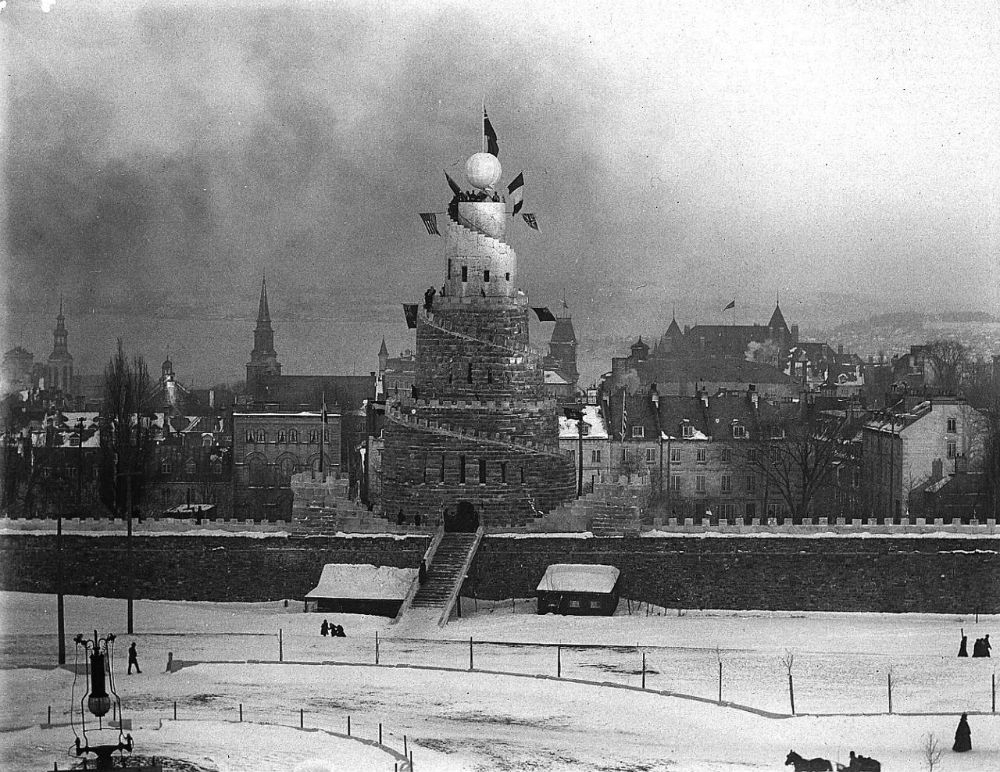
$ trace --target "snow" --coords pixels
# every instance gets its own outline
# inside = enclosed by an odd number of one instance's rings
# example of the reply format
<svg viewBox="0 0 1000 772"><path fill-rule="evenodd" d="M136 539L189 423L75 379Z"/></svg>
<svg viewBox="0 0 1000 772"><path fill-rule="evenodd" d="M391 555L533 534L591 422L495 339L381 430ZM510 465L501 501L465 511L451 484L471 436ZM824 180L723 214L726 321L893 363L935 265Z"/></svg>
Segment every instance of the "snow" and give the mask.
<svg viewBox="0 0 1000 772"><path fill-rule="evenodd" d="M971 640L1000 627L1000 615L872 614L708 611L683 613L622 603L632 610L613 617L540 616L530 601L483 603L465 599L463 616L442 629L428 626L424 640L394 637L396 627L382 617L336 614L349 637L332 639L318 635L323 615L301 613L301 603L224 604L136 601L136 636L119 636L121 653L133 638L138 644L143 675L124 675L124 657L115 660L116 682L140 754L180 757L225 771L392 770L396 757L371 745L382 723L384 744L401 752L404 733L418 770L644 770L659 772L745 772L780 769L789 749L846 764L850 750L880 759L886 772L922 770L921 737L932 731L945 749L942 772L995 772L1000 766L1000 716L989 714L993 660L955 658L961 627ZM55 598L44 595L1 593L3 665L23 667L0 672L0 769L64 767L73 737L70 727L41 728L50 704L56 725L66 721L73 673L48 667L54 658ZM94 629L122 631L125 601L72 597L66 598L67 634ZM974 752L958 756L949 751L960 711L969 710ZM793 650L797 717L788 717L787 675L780 658ZM235 660L187 666L172 674L163 673L168 650L179 660ZM717 705L718 647L723 664L723 699L749 707ZM895 715L886 714L887 671L892 667ZM641 655L646 654L647 690L641 690ZM374 665L374 633L380 634L380 665ZM278 629L282 631L285 663L278 664ZM469 637L474 638L475 668L469 671ZM561 656L562 678L556 678L556 656ZM353 738L344 737L350 715ZM298 730L300 708L307 731ZM171 720L175 700L179 721Z"/></svg>
<svg viewBox="0 0 1000 772"><path fill-rule="evenodd" d="M396 568L385 566L377 567L371 564L325 564L318 585L305 595L307 599L328 598L366 600L404 600L417 576L417 569Z"/></svg>
<svg viewBox="0 0 1000 772"><path fill-rule="evenodd" d="M583 408L583 418L586 428L586 432L584 436L585 440L607 440L609 437L605 423L600 411L600 406L586 405ZM577 440L579 436L578 420L559 416L559 439L564 440Z"/></svg>
<svg viewBox="0 0 1000 772"><path fill-rule="evenodd" d="M547 567L546 571L537 587L537 591L560 592L572 592L611 593L621 572L614 566L591 564L552 564Z"/></svg>

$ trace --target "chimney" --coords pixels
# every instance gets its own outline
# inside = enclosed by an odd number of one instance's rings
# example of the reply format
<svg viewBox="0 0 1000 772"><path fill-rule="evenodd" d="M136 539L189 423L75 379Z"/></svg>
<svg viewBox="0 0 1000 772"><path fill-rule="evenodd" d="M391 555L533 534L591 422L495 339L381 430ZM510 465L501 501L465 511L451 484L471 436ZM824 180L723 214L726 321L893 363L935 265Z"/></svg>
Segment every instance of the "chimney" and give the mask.
<svg viewBox="0 0 1000 772"><path fill-rule="evenodd" d="M968 457L964 454L957 454L955 458L955 474L964 474L968 473Z"/></svg>

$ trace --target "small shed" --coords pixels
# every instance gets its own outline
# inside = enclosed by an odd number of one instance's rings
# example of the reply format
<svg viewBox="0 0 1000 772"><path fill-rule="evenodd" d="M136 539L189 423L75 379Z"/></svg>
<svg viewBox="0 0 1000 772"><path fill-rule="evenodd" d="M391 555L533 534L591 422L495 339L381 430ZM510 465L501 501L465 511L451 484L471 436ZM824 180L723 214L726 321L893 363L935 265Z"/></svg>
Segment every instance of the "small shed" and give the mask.
<svg viewBox="0 0 1000 772"><path fill-rule="evenodd" d="M614 615L619 599L618 583L620 572L615 566L593 564L551 564L547 569L536 589L538 614L553 613L569 615Z"/></svg>
<svg viewBox="0 0 1000 772"><path fill-rule="evenodd" d="M417 578L418 572L417 568L400 568L367 564L325 564L318 585L305 596L306 609L321 612L365 614L394 617Z"/></svg>

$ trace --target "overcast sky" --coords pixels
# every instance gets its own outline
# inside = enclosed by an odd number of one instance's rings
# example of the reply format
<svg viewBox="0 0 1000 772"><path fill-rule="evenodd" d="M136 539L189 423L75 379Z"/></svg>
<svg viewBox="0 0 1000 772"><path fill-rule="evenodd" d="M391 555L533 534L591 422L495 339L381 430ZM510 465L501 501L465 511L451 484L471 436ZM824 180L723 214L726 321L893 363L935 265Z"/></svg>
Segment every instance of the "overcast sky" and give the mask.
<svg viewBox="0 0 1000 772"><path fill-rule="evenodd" d="M444 209L449 196L441 169L460 174L466 157L479 148L483 98L498 134L505 182L524 170L526 210L537 213L540 234L515 225L510 233L533 304L556 305L565 289L580 334L660 334L676 305L680 323L721 322L720 308L735 296L741 322L766 321L778 291L790 322L905 308L1000 310L1000 12L996 3L841 2L655 3L366 2L85 2L8 0L0 15L3 55L5 349L22 339L42 359L51 351L51 325L62 293L79 369L98 370L117 334L156 362L166 350L179 352L196 381L235 380L248 356L260 277L266 269L280 357L290 373L325 367L370 369L382 334L398 349L408 338L398 307L443 280L442 242L426 234L416 213Z"/></svg>

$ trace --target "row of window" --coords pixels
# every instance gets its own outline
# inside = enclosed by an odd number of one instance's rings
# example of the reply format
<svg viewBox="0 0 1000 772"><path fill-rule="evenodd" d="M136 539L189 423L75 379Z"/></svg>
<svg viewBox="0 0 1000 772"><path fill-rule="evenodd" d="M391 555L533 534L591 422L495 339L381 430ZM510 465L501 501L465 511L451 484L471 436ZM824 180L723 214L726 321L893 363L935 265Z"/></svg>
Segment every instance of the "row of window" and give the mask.
<svg viewBox="0 0 1000 772"><path fill-rule="evenodd" d="M683 463L684 449L672 447L669 452L669 462L675 464ZM646 463L652 464L658 460L658 449L652 447L644 449L644 459ZM708 457L707 448L701 447L695 449L695 462L700 463L707 463ZM719 460L724 463L731 463L733 458L731 447L722 447L719 456ZM757 449L750 449L745 453L747 461L754 463L757 459ZM622 448L622 462L626 462L628 455L628 448ZM600 451L591 451L598 454L596 460L600 462ZM595 460L592 454L592 461Z"/></svg>
<svg viewBox="0 0 1000 772"><path fill-rule="evenodd" d="M300 442L300 435L299 431L295 429L289 430L277 430L276 441L279 444L296 444ZM247 429L245 433L245 442L253 444L262 444L268 442L268 432L263 429ZM318 444L320 440L320 429L310 429L307 435L309 444ZM331 441L331 431L327 428L323 430L323 441L327 443Z"/></svg>
<svg viewBox="0 0 1000 772"><path fill-rule="evenodd" d="M468 266L461 266L461 282L468 282ZM491 273L489 269L484 269L483 274L483 279L484 283L489 283L491 280ZM448 279L452 279L452 259L449 258L448 263ZM505 275L505 280L510 282L510 274L508 271Z"/></svg>
<svg viewBox="0 0 1000 772"><path fill-rule="evenodd" d="M511 482L508 462L494 462L496 481L503 483ZM467 469L468 465L466 456L460 454L457 458L459 477L459 483L467 483ZM478 482L482 484L488 482L489 475L488 471L489 465L486 459L478 459ZM444 482L446 471L450 457L442 453L440 466L437 471L437 482ZM426 460L422 468L422 483L432 482L433 473L429 474L429 466ZM516 475L520 483L524 484L526 475L523 467L517 467Z"/></svg>
<svg viewBox="0 0 1000 772"><path fill-rule="evenodd" d="M172 474L174 467L170 459L165 459L160 462L160 473L166 475ZM197 470L197 465L193 459L189 459L183 466L184 473L190 475L194 474ZM221 475L223 471L222 460L213 460L210 465L211 474Z"/></svg>
<svg viewBox="0 0 1000 772"><path fill-rule="evenodd" d="M728 474L724 474L719 477L719 488L722 494L729 494L733 492L733 475ZM671 475L669 479L669 486L672 493L682 493L683 479L681 475ZM707 475L700 474L695 476L695 492L701 494L707 493ZM744 479L744 488L746 493L753 494L756 492L757 484L756 476L748 475Z"/></svg>

